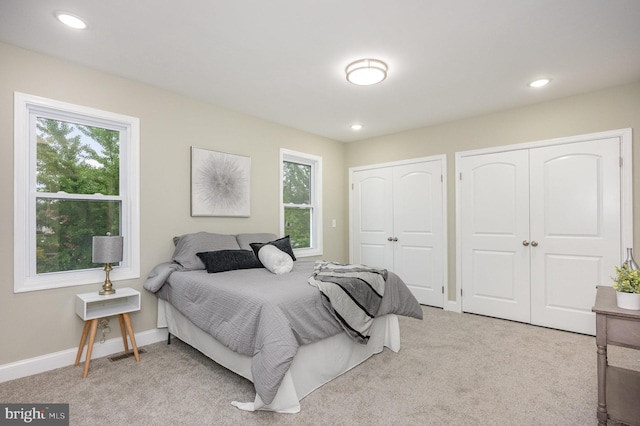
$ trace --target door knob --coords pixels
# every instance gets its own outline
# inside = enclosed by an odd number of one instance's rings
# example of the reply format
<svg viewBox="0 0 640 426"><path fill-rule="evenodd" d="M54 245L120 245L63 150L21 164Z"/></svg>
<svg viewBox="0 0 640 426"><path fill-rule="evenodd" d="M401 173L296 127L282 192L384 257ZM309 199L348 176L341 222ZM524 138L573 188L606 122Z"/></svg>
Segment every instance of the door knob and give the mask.
<svg viewBox="0 0 640 426"><path fill-rule="evenodd" d="M391 242L393 241L392 237L388 237L387 239L390 243Z"/></svg>
<svg viewBox="0 0 640 426"><path fill-rule="evenodd" d="M529 244L530 244L528 240L524 240L522 243L523 246L529 246Z"/></svg>
<svg viewBox="0 0 640 426"><path fill-rule="evenodd" d="M538 246L538 242L536 241L532 241L531 244L531 246L536 247Z"/></svg>
<svg viewBox="0 0 640 426"><path fill-rule="evenodd" d="M395 236L392 240L392 241L397 242L398 240L397 236L396 238Z"/></svg>

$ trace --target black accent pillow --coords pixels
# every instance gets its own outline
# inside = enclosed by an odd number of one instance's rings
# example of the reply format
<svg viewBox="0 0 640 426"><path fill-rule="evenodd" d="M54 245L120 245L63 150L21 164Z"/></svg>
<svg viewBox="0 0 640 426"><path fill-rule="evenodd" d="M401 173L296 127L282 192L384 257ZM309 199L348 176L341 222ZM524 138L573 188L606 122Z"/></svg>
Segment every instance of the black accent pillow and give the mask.
<svg viewBox="0 0 640 426"><path fill-rule="evenodd" d="M219 250L218 251L204 252L197 253L197 255L205 265L206 269L208 273L215 273L241 269L260 268L264 267L252 250Z"/></svg>
<svg viewBox="0 0 640 426"><path fill-rule="evenodd" d="M256 257L258 257L258 253L260 249L265 245L270 244L268 245L273 245L282 251L290 255L294 262L296 258L291 247L290 242L290 235L285 236L285 237L272 241L265 243L249 243L254 252Z"/></svg>

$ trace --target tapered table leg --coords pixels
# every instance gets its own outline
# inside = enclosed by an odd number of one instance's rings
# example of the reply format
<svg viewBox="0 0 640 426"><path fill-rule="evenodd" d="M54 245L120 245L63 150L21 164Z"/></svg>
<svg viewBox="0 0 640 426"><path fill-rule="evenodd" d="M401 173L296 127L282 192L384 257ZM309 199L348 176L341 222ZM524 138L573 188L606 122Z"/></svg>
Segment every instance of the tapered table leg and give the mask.
<svg viewBox="0 0 640 426"><path fill-rule="evenodd" d="M83 330L78 349L77 356L75 360L74 366L78 366L83 352L86 339L89 329L91 321L85 321Z"/></svg>
<svg viewBox="0 0 640 426"><path fill-rule="evenodd" d="M124 314L118 314L121 331L122 337L123 338L124 350L125 353L128 353L129 349L128 346L127 335L125 327Z"/></svg>
<svg viewBox="0 0 640 426"><path fill-rule="evenodd" d="M91 327L89 333L89 340L85 362L84 370L83 373L82 378L87 378L90 363L92 350L95 339L98 323L98 319L92 319L91 322Z"/></svg>
<svg viewBox="0 0 640 426"><path fill-rule="evenodd" d="M122 316L124 320L129 336L134 353L135 358L138 363L140 360L138 349L136 343L135 338L132 327L129 314L125 312Z"/></svg>

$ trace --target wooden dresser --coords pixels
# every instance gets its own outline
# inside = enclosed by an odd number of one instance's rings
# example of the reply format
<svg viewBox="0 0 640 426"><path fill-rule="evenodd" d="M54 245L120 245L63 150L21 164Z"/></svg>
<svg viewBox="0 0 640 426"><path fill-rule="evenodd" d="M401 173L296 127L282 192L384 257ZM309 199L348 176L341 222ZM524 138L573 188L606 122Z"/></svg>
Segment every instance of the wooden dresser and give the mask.
<svg viewBox="0 0 640 426"><path fill-rule="evenodd" d="M612 287L598 286L595 305L592 310L596 313L596 332L598 383L598 404L597 411L598 425L606 426L608 417L633 426L640 426L640 371L631 370L607 364L607 345L613 345L636 349L640 350L640 311L621 309L617 307L615 292Z"/></svg>

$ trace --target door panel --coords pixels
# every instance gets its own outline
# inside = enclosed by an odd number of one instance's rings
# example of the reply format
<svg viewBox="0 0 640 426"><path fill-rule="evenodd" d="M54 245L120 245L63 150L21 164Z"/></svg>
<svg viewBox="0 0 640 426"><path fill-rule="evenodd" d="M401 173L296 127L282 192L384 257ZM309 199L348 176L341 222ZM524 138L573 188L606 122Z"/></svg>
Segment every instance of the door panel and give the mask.
<svg viewBox="0 0 640 426"><path fill-rule="evenodd" d="M595 318L591 311L596 293L596 285L611 285L610 275L620 260L620 154L619 141L615 138L531 149L531 239L538 242L538 247L531 247L531 288L532 300L531 309L532 323L587 334L595 334Z"/></svg>
<svg viewBox="0 0 640 426"><path fill-rule="evenodd" d="M443 293L444 280L443 261L444 252L443 237L443 212L442 165L439 160L412 164L393 166L394 218L394 237L398 239L394 243L394 270L403 280L421 304L442 307L444 298Z"/></svg>
<svg viewBox="0 0 640 426"><path fill-rule="evenodd" d="M528 241L529 199L528 152L521 150L468 157L462 158L460 170L462 174L460 202L461 220L461 239L463 311L525 322L530 322L529 266L528 247L523 245L523 241Z"/></svg>
<svg viewBox="0 0 640 426"><path fill-rule="evenodd" d="M517 303L517 298L518 294L512 283L516 281L515 273L516 271L514 252L506 252L482 250L474 250L472 259L474 269L473 276L480 277L491 277L491 279L483 280L478 280L474 282L473 295L477 298L489 299L511 303Z"/></svg>
<svg viewBox="0 0 640 426"><path fill-rule="evenodd" d="M391 168L380 168L354 172L352 176L353 189L352 194L352 217L353 223L352 262L393 270L393 245L387 240L391 235L393 228L393 185L392 181L393 177Z"/></svg>

